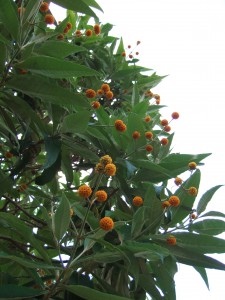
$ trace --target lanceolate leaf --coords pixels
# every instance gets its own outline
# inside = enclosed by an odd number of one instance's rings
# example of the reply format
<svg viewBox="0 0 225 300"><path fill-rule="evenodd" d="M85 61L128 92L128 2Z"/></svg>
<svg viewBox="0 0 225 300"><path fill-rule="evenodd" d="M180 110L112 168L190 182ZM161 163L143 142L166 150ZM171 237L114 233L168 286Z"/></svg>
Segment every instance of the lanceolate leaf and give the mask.
<svg viewBox="0 0 225 300"><path fill-rule="evenodd" d="M81 0L77 1L69 0L66 1L62 0L53 0L52 2L61 6L67 9L72 10L76 12L80 12L94 17L97 17L95 13L91 10L89 6L85 2L87 1ZM95 2L91 1L93 2L92 4Z"/></svg>
<svg viewBox="0 0 225 300"><path fill-rule="evenodd" d="M65 194L62 194L62 197L59 205L55 213L54 218L54 226L53 231L54 229L54 234L59 242L67 230L69 226L70 220L70 204Z"/></svg>
<svg viewBox="0 0 225 300"><path fill-rule="evenodd" d="M47 56L34 56L27 59L23 62L19 63L15 65L16 68L25 69L37 74L46 76L50 78L66 78L86 76L97 76L101 75L98 72L87 67L73 62Z"/></svg>
<svg viewBox="0 0 225 300"><path fill-rule="evenodd" d="M77 296L82 297L82 299L91 300L96 300L103 299L107 298L107 300L128 300L128 298L123 297L106 293L101 292L84 286L78 285L67 285L69 286L65 286L66 290Z"/></svg>
<svg viewBox="0 0 225 300"><path fill-rule="evenodd" d="M6 1L2 0L0 0L0 18L2 22L2 23L5 27L5 29L9 31L9 32L16 41L18 37L19 27L19 20L18 16L17 7L13 1L11 0Z"/></svg>
<svg viewBox="0 0 225 300"><path fill-rule="evenodd" d="M189 226L190 230L195 231L195 232L210 235L217 235L222 233L225 232L225 222L221 220L215 219L207 219L197 222L195 222Z"/></svg>
<svg viewBox="0 0 225 300"><path fill-rule="evenodd" d="M60 86L54 81L40 76L34 75L30 75L15 76L6 83L6 86L15 90L20 91L25 94L32 96L34 96L53 103L58 105L74 107L75 110L77 105L84 105L86 98L81 95L71 92L71 91Z"/></svg>
<svg viewBox="0 0 225 300"><path fill-rule="evenodd" d="M209 285L208 278L205 268L201 267L194 266L194 269L199 273L206 285L209 290Z"/></svg>
<svg viewBox="0 0 225 300"><path fill-rule="evenodd" d="M83 132L87 129L89 120L91 115L91 112L89 111L80 111L76 113L69 115L68 116L64 118L62 126L62 132L79 133Z"/></svg>
<svg viewBox="0 0 225 300"><path fill-rule="evenodd" d="M212 198L215 192L222 186L224 185L218 185L214 187L213 187L204 193L203 195L199 201L197 208L197 214L200 215L206 208L208 204Z"/></svg>
<svg viewBox="0 0 225 300"><path fill-rule="evenodd" d="M0 294L0 299L31 299L31 298L35 299L36 296L39 296L44 294L45 293L43 290L30 288L28 287L15 285L13 284L8 284L4 285L1 285Z"/></svg>

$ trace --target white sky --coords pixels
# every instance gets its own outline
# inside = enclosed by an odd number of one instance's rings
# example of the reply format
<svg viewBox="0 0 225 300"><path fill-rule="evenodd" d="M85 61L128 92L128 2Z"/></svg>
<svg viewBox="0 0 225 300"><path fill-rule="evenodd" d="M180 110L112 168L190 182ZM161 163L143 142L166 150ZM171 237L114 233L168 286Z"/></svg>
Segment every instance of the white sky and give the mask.
<svg viewBox="0 0 225 300"><path fill-rule="evenodd" d="M139 65L153 69L160 75L168 75L153 91L161 95L161 103L167 105L167 109L161 110L165 117L169 119L172 112L177 110L180 114L180 118L170 125L176 131L173 144L175 152L196 154L210 152L214 154L204 160L206 165L201 167L202 179L199 193L200 195L213 186L220 184L225 184L225 178L223 170L225 163L223 132L224 132L225 70L225 0L219 0L114 0L96 0L103 9L105 14L97 13L103 23L108 22L115 25L111 35L118 37L123 37L125 46L129 44L135 46L137 40L142 41L138 48L140 61ZM206 300L221 300L225 298L224 294L225 272L219 271L207 270L211 292L208 291L199 275L189 267L179 265L180 272L176 275L177 293L177 300L185 300L190 298L196 300L200 298ZM212 202L208 208L212 210L218 210L225 213L225 205L224 188L221 188L215 195ZM225 254L217 257L225 263Z"/></svg>

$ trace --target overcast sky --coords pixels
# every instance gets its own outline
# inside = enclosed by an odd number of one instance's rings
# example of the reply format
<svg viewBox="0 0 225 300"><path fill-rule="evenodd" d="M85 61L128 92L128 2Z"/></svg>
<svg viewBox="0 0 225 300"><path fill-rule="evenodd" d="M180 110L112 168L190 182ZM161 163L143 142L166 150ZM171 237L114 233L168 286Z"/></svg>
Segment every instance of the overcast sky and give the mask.
<svg viewBox="0 0 225 300"><path fill-rule="evenodd" d="M225 0L220 0L115 0L96 0L104 10L104 14L97 13L103 23L108 22L115 25L111 35L123 37L125 46L135 45L137 40L142 41L137 49L140 61L139 65L154 69L158 75L169 75L152 91L161 95L161 103L167 105L167 109L161 110L165 117L169 119L170 113L177 110L180 114L180 119L170 125L176 131L173 144L175 152L186 153L213 153L210 157L204 160L205 166L201 167L202 179L199 193L200 195L213 186L220 184L225 184L225 178L223 169L225 165L224 142L225 61ZM208 271L209 281L211 288L210 294L198 274L190 268L179 266L180 271L176 277L177 291L177 300L185 300L190 298L196 300L200 298L206 300L224 300L224 290L225 274L221 271ZM225 205L224 188L221 188L215 195L208 209L217 210L225 213ZM225 263L225 254L219 258Z"/></svg>

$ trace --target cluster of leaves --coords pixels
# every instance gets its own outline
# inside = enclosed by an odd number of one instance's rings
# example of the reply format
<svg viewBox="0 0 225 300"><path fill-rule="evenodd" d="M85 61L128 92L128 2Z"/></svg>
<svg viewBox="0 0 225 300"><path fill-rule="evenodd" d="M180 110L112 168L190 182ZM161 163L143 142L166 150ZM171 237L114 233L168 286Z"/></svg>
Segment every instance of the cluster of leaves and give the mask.
<svg viewBox="0 0 225 300"><path fill-rule="evenodd" d="M225 271L225 265L206 254L225 252L225 241L215 235L223 233L225 226L223 212L206 211L207 205L220 186L213 187L200 198L187 192L191 186L198 189L200 181L200 169L189 170L188 163L193 162L199 165L209 154L187 154L171 153L171 145L174 135L165 131L161 123L161 105L155 99L161 98L149 91L164 78L155 74L143 75L148 69L138 65L138 60L124 55L125 51L122 39L110 36L111 24L100 24L100 34L85 35L99 21L93 9L102 10L94 0L57 0L51 1L67 9L67 17L59 24L45 25L45 13L39 12L40 0L0 1L0 162L1 166L0 173L0 273L1 279L0 298L65 299L98 299L106 297L113 300L132 299L146 299L146 294L155 299L176 299L174 276L177 271L177 263L183 263L194 267L208 285L206 267ZM77 190L83 184L90 186L93 191L102 190L107 191L108 199L103 204L79 197ZM107 154L112 158L117 170L115 176L110 177L95 171L100 158ZM85 93L87 89L99 90L107 82L113 94L113 99L107 99L104 94L99 93L94 100L99 102L98 110L93 108L92 101ZM99 228L99 220L106 216L114 221L114 228L110 232ZM170 189L171 180L183 173L188 174L187 179L177 188ZM162 204L172 195L179 197L180 205L165 208ZM119 131L114 127L115 120L122 120L126 126L126 131ZM143 205L139 207L133 206L132 199L136 196L142 197ZM177 242L174 246L166 242L171 233ZM150 130L153 134L153 139L147 141L145 135ZM152 145L152 152L146 151L146 144ZM132 137L136 130L140 135L136 140ZM162 145L161 138L166 138L167 144ZM195 208L197 218L192 218ZM70 30L64 31L69 22ZM145 121L146 116L150 116L149 122Z"/></svg>

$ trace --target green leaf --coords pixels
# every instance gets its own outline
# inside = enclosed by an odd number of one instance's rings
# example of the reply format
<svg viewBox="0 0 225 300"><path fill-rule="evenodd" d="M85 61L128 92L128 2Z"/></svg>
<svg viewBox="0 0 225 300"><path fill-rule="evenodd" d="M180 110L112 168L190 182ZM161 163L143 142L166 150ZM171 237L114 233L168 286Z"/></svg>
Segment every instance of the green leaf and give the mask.
<svg viewBox="0 0 225 300"><path fill-rule="evenodd" d="M142 207L138 208L136 212L134 214L132 224L131 231L131 235L134 237L138 236L142 230L143 227L145 222L145 209L142 205Z"/></svg>
<svg viewBox="0 0 225 300"><path fill-rule="evenodd" d="M67 198L63 192L61 200L57 209L54 215L54 229L53 227L54 234L58 241L60 241L63 236L66 232L69 226L70 222L70 204Z"/></svg>
<svg viewBox="0 0 225 300"><path fill-rule="evenodd" d="M197 222L192 223L189 227L190 230L198 233L212 235L217 235L222 233L225 232L225 222L221 220L211 219L205 219L205 220Z"/></svg>
<svg viewBox="0 0 225 300"><path fill-rule="evenodd" d="M194 266L194 269L199 273L206 285L209 290L209 285L208 278L205 268L201 267Z"/></svg>
<svg viewBox="0 0 225 300"><path fill-rule="evenodd" d="M43 77L29 74L30 75L21 75L15 76L6 83L7 87L20 91L27 95L34 96L53 103L58 105L74 107L75 110L77 104L82 106L85 105L86 98L81 95L74 93L67 89L60 87L56 82ZM88 105L89 107L89 102Z"/></svg>
<svg viewBox="0 0 225 300"><path fill-rule="evenodd" d="M47 41L39 46L41 47L36 47L35 52L39 54L40 55L44 55L59 58L63 58L68 56L69 55L84 51L88 51L87 50L86 48L69 43L61 41L54 41L50 40L52 41Z"/></svg>
<svg viewBox="0 0 225 300"><path fill-rule="evenodd" d="M36 177L35 181L35 185L36 184L41 186L52 181L57 173L60 169L61 163L61 154L59 154L56 161L48 168L44 169L44 170L40 176Z"/></svg>
<svg viewBox="0 0 225 300"><path fill-rule="evenodd" d="M96 300L103 299L107 298L107 300L128 300L128 298L123 297L106 293L101 292L84 286L78 285L68 285L64 287L66 288L65 289L73 294L77 295L77 296L81 297L86 300Z"/></svg>
<svg viewBox="0 0 225 300"><path fill-rule="evenodd" d="M13 181L7 176L2 171L1 169L0 172L0 196L1 196L7 192L11 192L10 191L13 185Z"/></svg>
<svg viewBox="0 0 225 300"><path fill-rule="evenodd" d="M177 244L181 247L186 248L184 249L189 249L196 252L197 253L208 253L206 254L215 253L224 253L225 251L225 240L223 239L205 234L198 234L185 232L181 233L175 233L174 231L173 235L177 238Z"/></svg>
<svg viewBox="0 0 225 300"><path fill-rule="evenodd" d="M31 299L31 296L34 300L34 297L42 295L46 292L45 291L38 289L34 289L23 286L16 285L10 284L6 284L8 285L1 285L0 294L0 299L27 299L25 298Z"/></svg>
<svg viewBox="0 0 225 300"><path fill-rule="evenodd" d="M73 62L47 56L32 56L34 57L30 57L24 61L15 65L16 69L17 68L25 69L37 74L49 77L50 78L66 78L86 76L100 76L99 72L82 65Z"/></svg>
<svg viewBox="0 0 225 300"><path fill-rule="evenodd" d="M147 293L153 297L152 299L158 300L163 299L165 299L164 296L161 295L159 290L157 289L154 278L153 278L152 274L148 273L149 274L140 274L138 285L140 285Z"/></svg>
<svg viewBox="0 0 225 300"><path fill-rule="evenodd" d="M162 160L159 165L168 170L170 170L174 177L183 172L187 170L188 170L188 163L193 161L197 163L198 163L205 158L210 155L212 155L210 153L193 155L189 154L185 154L173 153L169 155Z"/></svg>
<svg viewBox="0 0 225 300"><path fill-rule="evenodd" d="M206 208L208 204L212 198L215 192L222 186L224 185L218 185L216 186L215 186L210 189L204 193L198 203L197 208L197 214L200 215Z"/></svg>
<svg viewBox="0 0 225 300"><path fill-rule="evenodd" d="M11 35L16 41L18 37L19 28L20 28L16 4L11 0L6 1L2 0L0 0L0 8L1 6L0 13L0 18L2 22L2 23L5 27L5 28Z"/></svg>
<svg viewBox="0 0 225 300"><path fill-rule="evenodd" d="M82 220L84 220L87 211L87 207L84 207L82 206L78 203L73 203L73 206L77 216ZM95 216L94 215L92 211L89 211L86 222L90 226L92 230L99 228L99 223Z"/></svg>
<svg viewBox="0 0 225 300"><path fill-rule="evenodd" d="M56 161L60 153L61 149L61 143L59 139L53 136L54 137L47 137L45 140L45 149L47 153L47 156L46 161L43 167L43 169L46 169L52 166Z"/></svg>
<svg viewBox="0 0 225 300"><path fill-rule="evenodd" d="M217 211L210 211L206 213L200 216L203 217L209 217L207 216L214 217L218 217L225 218L225 214Z"/></svg>
<svg viewBox="0 0 225 300"><path fill-rule="evenodd" d="M151 76L145 77L138 80L138 86L141 88L151 89L152 88L159 84L162 80L164 78L168 76L159 76L155 74L157 73L153 73Z"/></svg>
<svg viewBox="0 0 225 300"><path fill-rule="evenodd" d="M150 161L142 160L141 159L137 161L132 161L132 162L135 166L140 168L139 172L138 170L137 172L133 179L135 181L145 181L154 183L158 183L167 179L169 179L173 177L169 170L166 169L161 166Z"/></svg>
<svg viewBox="0 0 225 300"><path fill-rule="evenodd" d="M134 80L135 75L137 75L141 72L145 71L149 71L150 69L138 66L129 66L112 74L112 78L113 80L117 80L126 79L128 77L132 77Z"/></svg>
<svg viewBox="0 0 225 300"><path fill-rule="evenodd" d="M70 152L66 147L63 147L62 150L62 170L66 177L67 183L72 183L73 181L73 172L72 163L71 159Z"/></svg>
<svg viewBox="0 0 225 300"><path fill-rule="evenodd" d="M41 268L46 269L58 269L58 267L54 267L54 266L42 263L42 262L29 259L28 259L24 257L23 258L18 256L10 255L6 253L2 252L0 252L0 258L2 258L6 260L10 260L17 263L22 266L29 268L37 269Z"/></svg>
<svg viewBox="0 0 225 300"><path fill-rule="evenodd" d="M56 4L69 10L74 10L72 11L78 12L89 15L90 16L97 18L97 17L93 10L90 9L89 4L88 6L85 2L87 1L81 0L77 1L71 0L63 1L65 0L53 0L52 2ZM92 0L92 6L94 2Z"/></svg>
<svg viewBox="0 0 225 300"><path fill-rule="evenodd" d="M90 111L80 111L74 114L71 114L65 117L63 121L62 128L62 132L79 133L85 132L86 128L87 130L89 119L90 119L91 113Z"/></svg>
<svg viewBox="0 0 225 300"><path fill-rule="evenodd" d="M0 41L0 74L4 71L5 67L6 58L7 50L7 49L4 43Z"/></svg>

